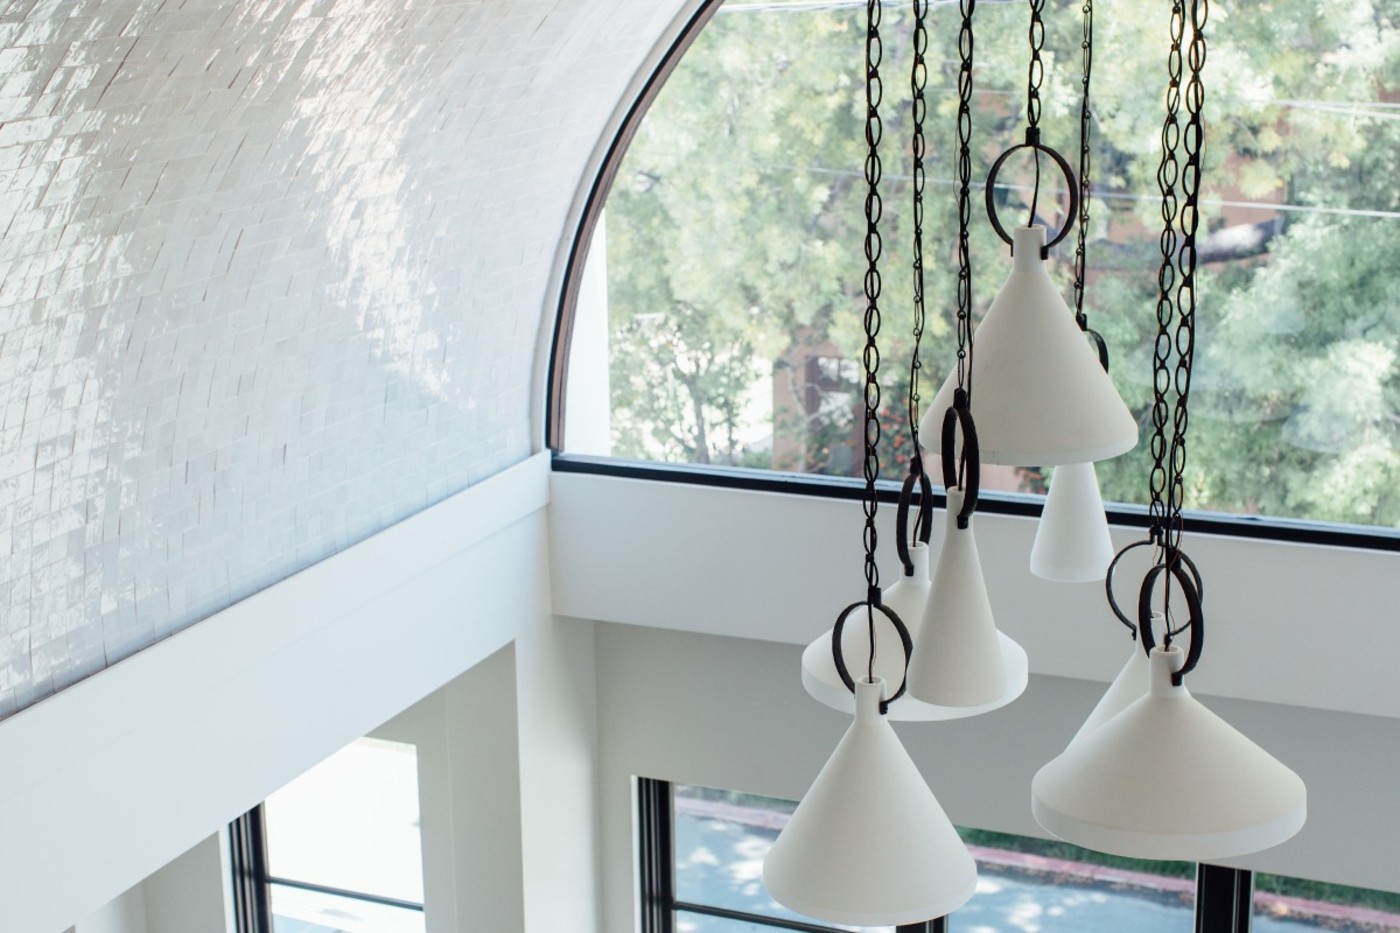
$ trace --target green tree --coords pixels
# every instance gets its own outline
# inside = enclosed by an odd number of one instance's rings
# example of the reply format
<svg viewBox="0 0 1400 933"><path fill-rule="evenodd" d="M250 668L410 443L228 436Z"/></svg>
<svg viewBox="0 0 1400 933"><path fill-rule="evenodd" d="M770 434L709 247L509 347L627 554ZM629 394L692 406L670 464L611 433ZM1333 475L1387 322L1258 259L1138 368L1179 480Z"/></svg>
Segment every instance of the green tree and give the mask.
<svg viewBox="0 0 1400 933"><path fill-rule="evenodd" d="M631 145L608 203L609 277L616 451L621 455L770 466L771 452L744 447L746 423L760 413L779 436L801 439L806 470L850 471L860 399L852 366L837 366L817 390L798 364L809 356L858 361L863 301L863 6L818 10L729 2L705 30L671 77ZM1277 0L1245 6L1213 4L1207 77L1207 149L1197 361L1193 376L1187 507L1400 526L1400 503L1391 491L1400 466L1396 216L1400 208L1400 22L1385 4ZM1093 202L1086 309L1111 346L1115 382L1147 428L1160 218L1155 176L1160 146L1167 24L1160 3L1121 0L1096 15ZM910 449L903 411L912 318L908 78L910 16L889 6L884 15L883 432L885 462L904 462ZM925 252L928 305L923 398L930 399L953 361L954 138L957 10L936 4L931 15ZM998 151L1019 141L1024 119L1026 5L978 4L973 179L981 179ZM1060 1L1046 9L1044 139L1073 159L1078 140L1080 4ZM973 210L974 304L985 309L1006 271L1006 252L977 209ZM1099 469L1107 498L1145 500L1146 443ZM998 195L1008 222L1021 220L1029 199L1030 161L1021 160ZM791 384L807 394L785 408L760 397ZM1068 290L1069 244L1060 247L1054 273Z"/></svg>

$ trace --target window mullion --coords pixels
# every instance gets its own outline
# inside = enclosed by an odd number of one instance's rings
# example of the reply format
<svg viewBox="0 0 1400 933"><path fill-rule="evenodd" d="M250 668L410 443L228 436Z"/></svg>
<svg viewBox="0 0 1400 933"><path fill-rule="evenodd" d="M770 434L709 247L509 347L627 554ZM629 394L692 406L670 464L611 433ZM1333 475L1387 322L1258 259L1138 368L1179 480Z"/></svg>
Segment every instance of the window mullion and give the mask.
<svg viewBox="0 0 1400 933"><path fill-rule="evenodd" d="M1197 875L1197 902L1195 914L1195 933L1250 933L1253 905L1253 879L1251 871L1204 864L1199 864Z"/></svg>
<svg viewBox="0 0 1400 933"><path fill-rule="evenodd" d="M671 786L669 782L639 777L637 781L641 920L641 933L674 933L675 919L675 901L674 894Z"/></svg>
<svg viewBox="0 0 1400 933"><path fill-rule="evenodd" d="M232 895L236 930L240 933L272 933L272 928L262 807L258 806L238 818L229 825Z"/></svg>

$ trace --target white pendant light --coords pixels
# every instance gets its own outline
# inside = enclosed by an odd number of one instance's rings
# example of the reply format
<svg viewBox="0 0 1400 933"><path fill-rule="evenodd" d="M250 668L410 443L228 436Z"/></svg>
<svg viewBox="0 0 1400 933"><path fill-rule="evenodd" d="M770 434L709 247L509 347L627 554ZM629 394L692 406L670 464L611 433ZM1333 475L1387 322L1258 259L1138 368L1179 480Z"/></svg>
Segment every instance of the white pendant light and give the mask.
<svg viewBox="0 0 1400 933"><path fill-rule="evenodd" d="M763 861L763 881L770 895L790 910L831 923L892 926L942 917L964 904L976 890L976 864L880 709L885 682L866 680L856 683L855 719Z"/></svg>
<svg viewBox="0 0 1400 933"><path fill-rule="evenodd" d="M1243 855L1276 845L1296 834L1306 819L1306 791L1301 778L1194 699L1184 686L1173 686L1172 677L1186 659L1179 646L1151 650L1148 692L1100 727L1080 736L1061 755L1039 770L1032 783L1032 812L1042 827L1064 840L1104 852L1140 858L1206 861Z"/></svg>
<svg viewBox="0 0 1400 933"><path fill-rule="evenodd" d="M802 685L813 698L834 709L848 713L855 711L854 698L837 671L831 643L832 630L828 629L808 645L802 656ZM893 611L908 626L911 637L917 638L917 625L922 617L930 586L928 545L917 543L908 549L914 569L913 575L901 575L897 581L882 591L882 603ZM891 683L901 683L905 675L905 650L899 633L881 613L875 613L875 652L873 670L876 677ZM843 655L852 670L871 671L868 625L852 624L845 627L842 634ZM951 718L936 708L915 700L906 693L888 705L888 718L897 721L923 721Z"/></svg>
<svg viewBox="0 0 1400 933"><path fill-rule="evenodd" d="M1037 577L1058 582L1091 582L1103 580L1114 552L1093 462L1078 462L1055 467L1031 552L1030 569Z"/></svg>
<svg viewBox="0 0 1400 933"><path fill-rule="evenodd" d="M1035 225L1013 230L1013 270L975 331L976 346L971 365L972 409L977 425L983 462L1010 465L1054 465L1089 462L1113 457L1132 449L1138 438L1137 424L1093 352L1048 273L1041 253L1045 245L1045 228ZM919 441L926 450L938 450L942 415L952 404L957 374L951 374L920 422Z"/></svg>
<svg viewBox="0 0 1400 933"><path fill-rule="evenodd" d="M1143 646L1135 639L1128 658L1119 672L1070 743L1072 745L1084 736L1110 720L1148 692L1148 658ZM1165 617L1161 611L1153 611L1153 625L1161 626Z"/></svg>
<svg viewBox="0 0 1400 933"><path fill-rule="evenodd" d="M887 718L893 721L945 721L970 717L999 708L1012 701L1023 690L1027 680L1028 660L1024 650L1010 638L997 632L1003 669L1009 672L1006 680L1014 689L1005 689L990 703L978 705L947 706L926 702L907 692L888 704ZM848 714L854 712L855 702L836 669L831 643L832 630L828 630L807 646L802 655L802 683L809 695L825 705ZM883 591L883 603L905 621L916 646L921 622L930 591L929 546L919 543L910 547L909 552L915 568L914 574L901 576L897 582ZM899 682L905 675L905 654L900 636L881 614L876 613L874 673L888 682ZM851 670L868 671L869 654L867 625L853 623L844 627L842 639L844 655Z"/></svg>
<svg viewBox="0 0 1400 933"><path fill-rule="evenodd" d="M967 709L966 715L989 711L1010 703L1025 690L1029 664L1024 650L996 627L986 589L973 528L973 516L968 517L967 528L959 528L957 518L964 504L964 489L948 487L944 538L932 585L909 664L908 693L916 699L935 706Z"/></svg>

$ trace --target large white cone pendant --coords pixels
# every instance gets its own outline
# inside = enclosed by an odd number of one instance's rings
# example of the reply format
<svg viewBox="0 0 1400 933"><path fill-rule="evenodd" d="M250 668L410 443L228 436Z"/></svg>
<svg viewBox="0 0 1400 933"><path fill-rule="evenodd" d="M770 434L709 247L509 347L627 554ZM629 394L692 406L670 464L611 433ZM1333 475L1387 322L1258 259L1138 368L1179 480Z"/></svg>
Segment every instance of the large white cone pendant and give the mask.
<svg viewBox="0 0 1400 933"><path fill-rule="evenodd" d="M855 719L763 861L763 880L771 896L790 910L831 923L870 926L913 923L945 915L964 904L976 890L976 863L878 707L885 690L884 681L859 680L856 685Z"/></svg>
<svg viewBox="0 0 1400 933"><path fill-rule="evenodd" d="M967 715L994 710L1011 702L1025 690L1029 671L1025 650L996 628L985 584L973 529L975 515L964 530L957 527L956 517L964 501L963 489L948 488L943 542L924 615L918 629L908 673L909 693L916 699L935 706L967 708Z"/></svg>
<svg viewBox="0 0 1400 933"><path fill-rule="evenodd" d="M1014 229L1012 272L975 331L971 373L971 411L976 421L981 460L987 463L1034 466L1090 462L1113 457L1130 450L1137 442L1138 426L1050 278L1040 252L1045 242L1044 228L1039 225ZM940 451L942 420L953 401L957 375L951 373L919 424L919 442L927 450Z"/></svg>
<svg viewBox="0 0 1400 933"><path fill-rule="evenodd" d="M1115 554L1093 462L1060 465L1055 468L1031 553L1030 569L1037 577L1058 582L1090 582L1103 580Z"/></svg>
<svg viewBox="0 0 1400 933"><path fill-rule="evenodd" d="M1104 852L1139 858L1208 861L1247 854L1277 845L1297 833L1306 819L1306 791L1301 778L1194 699L1184 686L1172 686L1171 676L1184 662L1184 653L1176 647L1154 649L1149 659L1149 692L1098 728L1077 737L1063 753L1038 771L1032 782L1032 812L1043 828L1067 841Z"/></svg>

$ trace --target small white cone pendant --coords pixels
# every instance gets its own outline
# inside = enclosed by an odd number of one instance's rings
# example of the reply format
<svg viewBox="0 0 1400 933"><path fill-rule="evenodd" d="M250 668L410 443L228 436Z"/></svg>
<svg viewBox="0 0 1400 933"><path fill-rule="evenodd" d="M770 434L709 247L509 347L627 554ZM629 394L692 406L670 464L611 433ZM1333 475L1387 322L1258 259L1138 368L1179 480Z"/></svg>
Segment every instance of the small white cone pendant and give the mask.
<svg viewBox="0 0 1400 933"><path fill-rule="evenodd" d="M1038 225L1014 229L1012 271L976 329L971 374L971 411L976 420L982 463L1029 466L1090 462L1116 456L1133 448L1138 438L1137 424L1049 276L1041 251L1045 244L1045 229ZM951 406L958 381L954 371L929 406L919 425L919 443L927 450L939 450L943 413Z"/></svg>
<svg viewBox="0 0 1400 933"><path fill-rule="evenodd" d="M912 697L935 706L977 708L978 712L999 708L1015 699L1025 688L1027 680L1026 654L1016 643L997 630L987 594L971 518L966 529L957 528L957 515L964 501L963 490L955 487L947 489L946 528L932 587L910 661L907 686Z"/></svg>
<svg viewBox="0 0 1400 933"><path fill-rule="evenodd" d="M1297 775L1193 698L1185 687L1172 685L1172 675L1183 666L1185 656L1179 647L1154 648L1149 659L1149 691L1105 723L1078 736L1063 753L1039 770L1032 782L1032 812L1042 827L1064 840L1096 850L1129 857L1207 861L1243 855L1271 847L1293 836L1306 820L1306 788Z"/></svg>
<svg viewBox="0 0 1400 933"><path fill-rule="evenodd" d="M1135 642L1129 657L1094 709L1069 744L1072 745L1110 720L1146 693L1148 685L1148 663L1147 656L1140 644Z"/></svg>
<svg viewBox="0 0 1400 933"><path fill-rule="evenodd" d="M1055 467L1031 553L1030 568L1033 574L1047 580L1070 583L1102 581L1115 554L1093 462L1060 465Z"/></svg>
<svg viewBox="0 0 1400 933"><path fill-rule="evenodd" d="M802 685L813 698L832 708L848 713L854 712L854 698L837 673L831 645L832 630L828 629L808 645L802 656ZM882 592L882 603L897 615L915 638L930 590L929 547L917 542L908 549L914 568L913 575L902 575ZM875 677L895 685L902 683L905 675L905 650L897 631L882 613L875 612ZM869 672L870 633L863 609L844 626L842 641L843 655L850 672ZM936 710L916 709L925 705L914 702L906 694L889 706L888 718L896 721L950 718Z"/></svg>
<svg viewBox="0 0 1400 933"><path fill-rule="evenodd" d="M790 910L830 923L863 926L893 926L941 917L963 905L975 891L977 874L974 860L878 706L885 692L885 682L864 680L856 683L855 719L764 859L763 880L771 896Z"/></svg>

